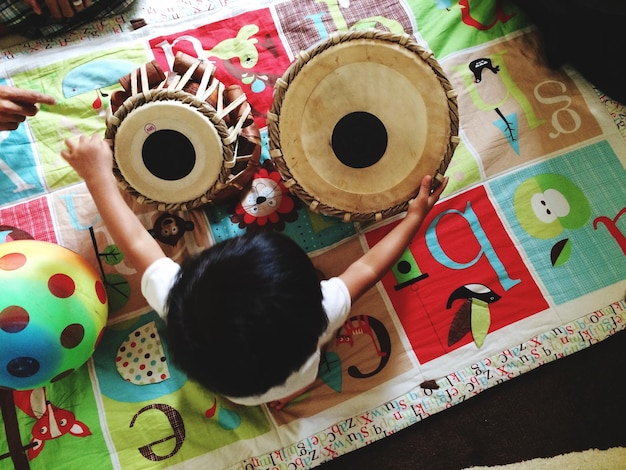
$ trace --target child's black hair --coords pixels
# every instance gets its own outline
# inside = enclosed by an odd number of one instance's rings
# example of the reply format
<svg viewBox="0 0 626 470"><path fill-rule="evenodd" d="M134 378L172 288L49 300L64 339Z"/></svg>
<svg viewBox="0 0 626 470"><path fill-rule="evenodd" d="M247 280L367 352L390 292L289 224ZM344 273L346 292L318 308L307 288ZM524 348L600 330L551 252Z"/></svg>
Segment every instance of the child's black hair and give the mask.
<svg viewBox="0 0 626 470"><path fill-rule="evenodd" d="M252 396L264 393L271 387L282 384L292 372L297 371L316 350L319 336L327 328L328 320L322 306L322 295L317 274L307 254L289 237L273 232L265 232L257 234L247 234L221 242L184 262L179 276L170 292L168 302L168 343L174 362L191 378L213 391L232 397Z"/></svg>

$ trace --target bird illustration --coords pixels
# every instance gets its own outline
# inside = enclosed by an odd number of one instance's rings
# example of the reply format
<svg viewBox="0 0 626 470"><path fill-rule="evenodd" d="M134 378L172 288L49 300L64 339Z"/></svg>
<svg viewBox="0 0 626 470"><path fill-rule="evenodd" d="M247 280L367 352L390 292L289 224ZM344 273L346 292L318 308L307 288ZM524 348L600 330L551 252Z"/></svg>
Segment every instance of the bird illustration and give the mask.
<svg viewBox="0 0 626 470"><path fill-rule="evenodd" d="M450 326L448 337L448 346L452 346L459 341L469 332L471 333L475 344L480 349L488 333L491 322L491 317L488 305L497 301L502 297L483 284L476 283L461 286L453 291L449 297L446 306L447 310L451 308L455 300L461 299L463 302L456 312Z"/></svg>

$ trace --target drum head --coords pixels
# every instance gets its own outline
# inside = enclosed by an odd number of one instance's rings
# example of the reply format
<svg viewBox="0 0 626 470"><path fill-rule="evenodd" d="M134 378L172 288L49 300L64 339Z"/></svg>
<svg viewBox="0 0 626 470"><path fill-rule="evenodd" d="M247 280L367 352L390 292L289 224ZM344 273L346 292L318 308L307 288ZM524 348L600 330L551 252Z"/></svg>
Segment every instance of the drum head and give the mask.
<svg viewBox="0 0 626 470"><path fill-rule="evenodd" d="M115 155L117 167L125 181L137 192L149 199L165 203L177 203L194 200L209 192L219 178L223 168L223 146L222 141L210 119L193 107L181 101L172 100L147 102L133 109L120 124L115 135Z"/></svg>
<svg viewBox="0 0 626 470"><path fill-rule="evenodd" d="M405 203L416 194L423 175L435 173L448 149L451 135L451 120L447 94L430 65L415 52L393 41L358 38L322 46L321 51L303 55L282 78L290 77L286 92L276 94L274 108L280 110L278 125L280 156L292 179L314 201L321 201L321 205L349 214L374 214Z"/></svg>

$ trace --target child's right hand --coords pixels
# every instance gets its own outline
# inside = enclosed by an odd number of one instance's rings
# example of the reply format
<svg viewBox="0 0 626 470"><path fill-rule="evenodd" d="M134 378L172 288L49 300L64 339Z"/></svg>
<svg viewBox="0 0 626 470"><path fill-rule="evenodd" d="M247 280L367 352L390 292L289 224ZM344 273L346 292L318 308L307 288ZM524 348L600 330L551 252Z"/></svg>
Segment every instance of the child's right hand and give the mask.
<svg viewBox="0 0 626 470"><path fill-rule="evenodd" d="M83 135L79 135L78 140L70 139L66 139L65 144L68 148L61 150L61 155L88 184L102 178L112 176L113 154L109 145L101 138L96 133L90 137Z"/></svg>

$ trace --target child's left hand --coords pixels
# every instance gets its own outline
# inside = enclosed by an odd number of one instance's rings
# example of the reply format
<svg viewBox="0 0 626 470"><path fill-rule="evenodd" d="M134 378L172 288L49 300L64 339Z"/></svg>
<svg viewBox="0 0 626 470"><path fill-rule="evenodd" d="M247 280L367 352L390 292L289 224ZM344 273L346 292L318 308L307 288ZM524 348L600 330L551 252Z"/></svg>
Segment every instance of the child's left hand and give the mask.
<svg viewBox="0 0 626 470"><path fill-rule="evenodd" d="M421 182L419 191L417 196L409 202L407 213L407 215L415 215L422 219L432 208L439 199L442 193L445 189L448 183L449 178L445 177L442 183L431 193L430 189L431 187L432 178L429 174L423 177Z"/></svg>

